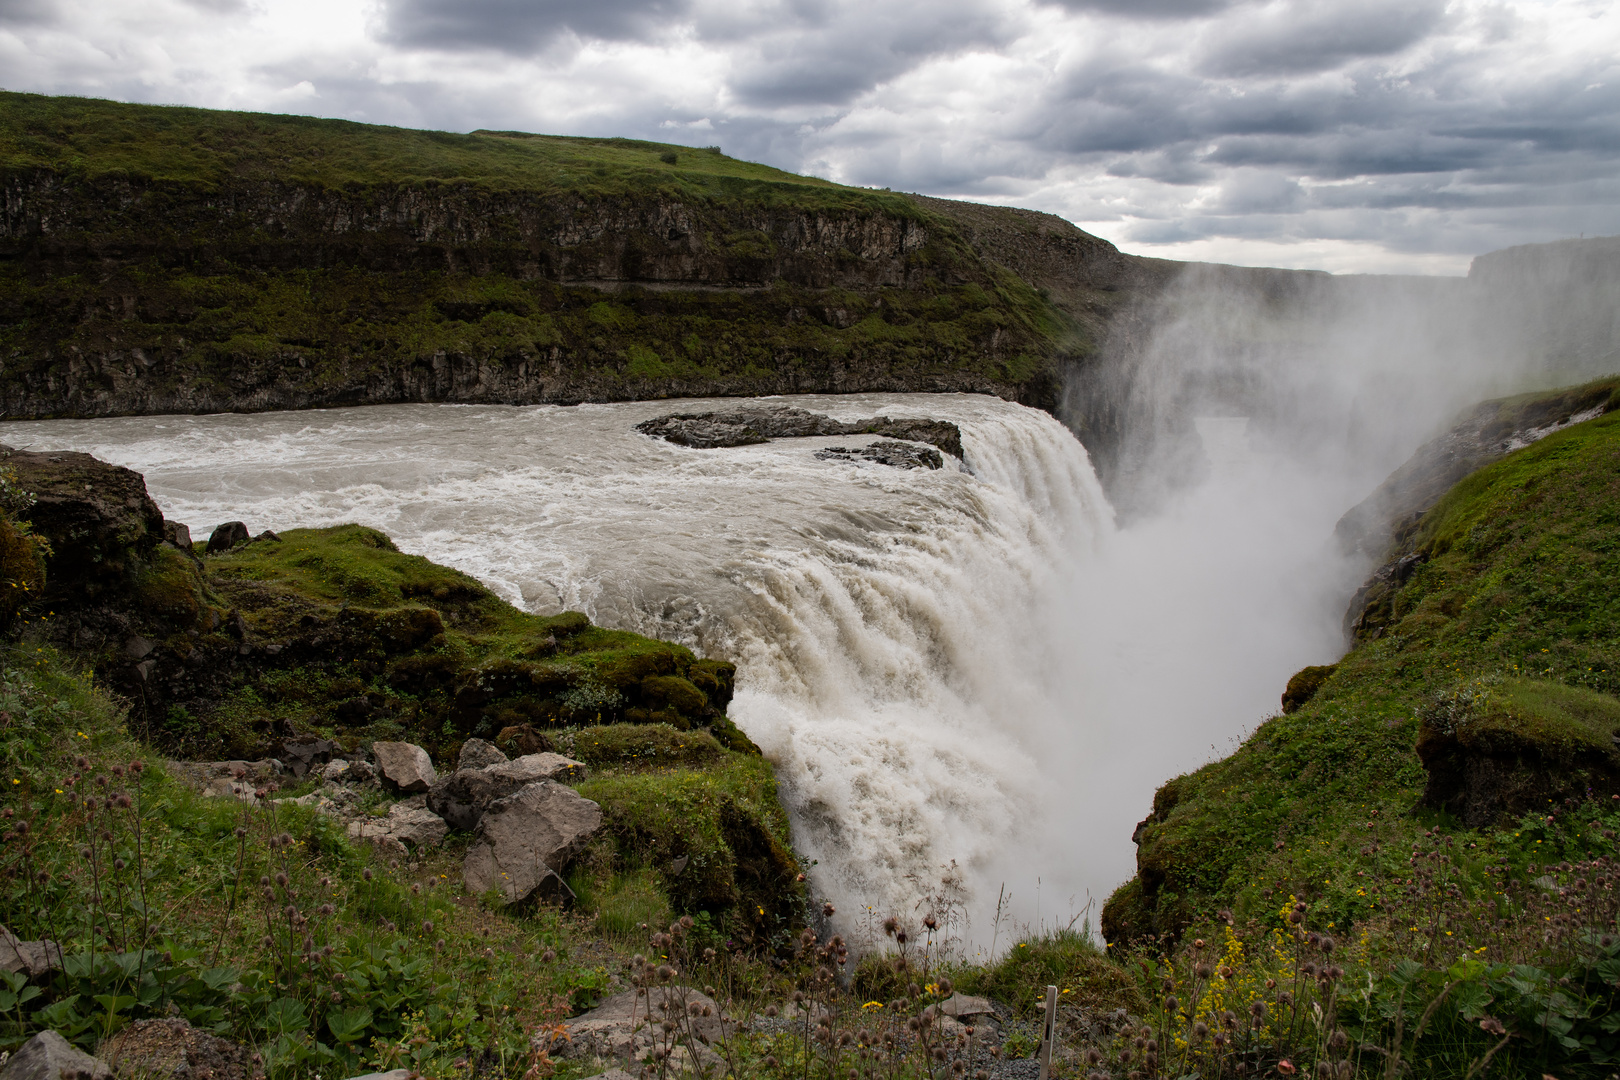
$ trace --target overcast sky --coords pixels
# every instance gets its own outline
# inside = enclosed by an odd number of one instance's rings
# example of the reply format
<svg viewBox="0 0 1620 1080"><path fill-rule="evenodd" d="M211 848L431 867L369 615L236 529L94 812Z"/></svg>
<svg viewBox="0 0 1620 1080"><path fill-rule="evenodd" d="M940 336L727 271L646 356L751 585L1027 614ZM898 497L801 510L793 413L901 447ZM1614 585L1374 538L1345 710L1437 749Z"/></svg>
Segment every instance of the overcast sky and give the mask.
<svg viewBox="0 0 1620 1080"><path fill-rule="evenodd" d="M316 115L460 131L483 127L567 134L622 135L721 147L730 154L850 183L1026 206L1058 213L1130 252L1345 271L1464 273L1470 255L1516 243L1620 233L1620 3L1610 0L1534 3L1473 0L852 0L0 0L0 84L8 89Z"/></svg>

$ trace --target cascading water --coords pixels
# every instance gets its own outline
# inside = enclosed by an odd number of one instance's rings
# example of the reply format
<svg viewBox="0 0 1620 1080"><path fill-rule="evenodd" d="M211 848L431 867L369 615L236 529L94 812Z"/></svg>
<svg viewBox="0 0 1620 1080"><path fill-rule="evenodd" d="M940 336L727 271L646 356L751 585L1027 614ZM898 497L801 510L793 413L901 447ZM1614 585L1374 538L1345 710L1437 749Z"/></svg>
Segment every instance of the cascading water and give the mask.
<svg viewBox="0 0 1620 1080"><path fill-rule="evenodd" d="M1079 442L1051 416L994 399L959 394L794 398L792 404L842 417L920 415L956 421L963 431L967 469L912 470L817 460L812 452L850 438L797 439L711 452L678 447L633 433L636 422L671 410L669 403L523 408L411 405L322 412L18 423L0 429L10 446L82 450L141 471L164 513L203 534L222 520L245 519L253 531L356 521L387 531L402 548L465 570L534 611L580 608L602 623L670 637L739 662L741 683L731 714L776 763L802 852L818 861L813 884L842 909L908 910L954 860L972 897L994 896L1004 856L1034 834L1062 780L1042 758L1065 714L1046 672L1064 659L1049 635L1064 569L1086 559L1112 530L1111 513ZM1047 876L1111 886L1085 869L1053 865Z"/></svg>

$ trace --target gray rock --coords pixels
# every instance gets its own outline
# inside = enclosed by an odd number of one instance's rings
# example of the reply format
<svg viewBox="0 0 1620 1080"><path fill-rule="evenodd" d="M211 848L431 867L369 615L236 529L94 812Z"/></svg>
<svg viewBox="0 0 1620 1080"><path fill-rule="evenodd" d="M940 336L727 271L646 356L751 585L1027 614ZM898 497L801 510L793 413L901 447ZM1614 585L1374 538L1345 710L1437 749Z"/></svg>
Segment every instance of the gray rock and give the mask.
<svg viewBox="0 0 1620 1080"><path fill-rule="evenodd" d="M350 761L348 767L337 779L340 783L359 786L369 786L378 784L376 767L371 763L364 761Z"/></svg>
<svg viewBox="0 0 1620 1080"><path fill-rule="evenodd" d="M388 814L381 818L364 818L351 823L347 829L351 837L376 841L385 837L394 840L411 849L433 846L442 842L449 830L444 820L426 808L398 803L389 808Z"/></svg>
<svg viewBox="0 0 1620 1080"><path fill-rule="evenodd" d="M963 454L959 428L953 423L923 419L891 419L881 416L844 422L798 408L779 406L750 406L723 411L692 414L673 414L636 424L636 431L692 448L709 449L749 445L777 438L864 434L924 443L960 459Z"/></svg>
<svg viewBox="0 0 1620 1080"><path fill-rule="evenodd" d="M545 752L524 756L475 769L460 769L436 783L428 796L427 805L457 830L472 831L492 803L516 792L531 783L548 780L576 783L585 779L588 771L583 763L559 754Z"/></svg>
<svg viewBox="0 0 1620 1080"><path fill-rule="evenodd" d="M935 470L943 468L943 458L939 451L931 447L910 443L881 440L866 447L852 450L844 447L834 447L816 451L814 455L818 460L840 460L854 462L868 461L879 464L905 469L924 468Z"/></svg>
<svg viewBox="0 0 1620 1080"><path fill-rule="evenodd" d="M463 868L467 893L478 895L497 888L508 904L520 902L533 894L546 879L559 874L568 859L601 828L602 816L599 804L582 797L571 788L552 781L540 781L492 803L477 825L477 841L468 849Z"/></svg>
<svg viewBox="0 0 1620 1080"><path fill-rule="evenodd" d="M228 551L236 546L249 542L250 536L244 522L234 521L219 525L211 534L205 552L211 554Z"/></svg>
<svg viewBox="0 0 1620 1080"><path fill-rule="evenodd" d="M995 1016L995 1009L987 999L957 993L939 1005L940 1011L951 1017L961 1020L984 1015Z"/></svg>
<svg viewBox="0 0 1620 1080"><path fill-rule="evenodd" d="M0 925L0 969L13 973L23 973L30 979L40 978L62 967L62 951L60 945L50 940L22 941L4 927Z"/></svg>
<svg viewBox="0 0 1620 1080"><path fill-rule="evenodd" d="M606 999L596 1008L566 1023L568 1039L555 1049L564 1057L587 1057L607 1060L640 1061L662 1040L661 1021L685 1014L685 1019L679 1020L682 1043L688 1030L698 1038L699 1060L705 1063L715 1056L705 1046L723 1039L726 1032L719 1006L713 999L693 988L674 986L652 988L628 991Z"/></svg>
<svg viewBox="0 0 1620 1080"><path fill-rule="evenodd" d="M251 1051L240 1045L192 1027L185 1019L170 1017L134 1021L103 1041L98 1048L98 1054L123 1080L256 1080L263 1071L253 1063Z"/></svg>
<svg viewBox="0 0 1620 1080"><path fill-rule="evenodd" d="M165 520L163 524L163 532L165 541L189 555L194 555L193 541L188 527L182 523L173 521Z"/></svg>
<svg viewBox="0 0 1620 1080"><path fill-rule="evenodd" d="M206 796L234 798L250 804L257 804L257 790L274 789L285 770L279 761L268 759L254 762L239 760L212 762L170 762L172 773Z"/></svg>
<svg viewBox="0 0 1620 1080"><path fill-rule="evenodd" d="M410 1069L400 1068L386 1072L372 1073L353 1078L351 1080L408 1080L412 1073Z"/></svg>
<svg viewBox="0 0 1620 1080"><path fill-rule="evenodd" d="M321 779L326 782L340 783L351 766L346 759L333 759L321 767L320 774Z"/></svg>
<svg viewBox="0 0 1620 1080"><path fill-rule="evenodd" d="M478 769L507 762L511 759L494 744L478 738L470 738L463 743L459 756L457 766L457 770Z"/></svg>
<svg viewBox="0 0 1620 1080"><path fill-rule="evenodd" d="M372 752L382 777L391 785L406 794L429 791L438 778L430 758L424 749L416 745L402 742L377 742L372 745Z"/></svg>
<svg viewBox="0 0 1620 1080"><path fill-rule="evenodd" d="M322 738L306 737L284 741L280 757L288 768L296 778L303 778L312 768L326 763L339 748L335 742Z"/></svg>
<svg viewBox="0 0 1620 1080"><path fill-rule="evenodd" d="M14 1053L0 1070L0 1080L110 1080L113 1072L105 1063L79 1050L56 1032L47 1030L36 1035Z"/></svg>

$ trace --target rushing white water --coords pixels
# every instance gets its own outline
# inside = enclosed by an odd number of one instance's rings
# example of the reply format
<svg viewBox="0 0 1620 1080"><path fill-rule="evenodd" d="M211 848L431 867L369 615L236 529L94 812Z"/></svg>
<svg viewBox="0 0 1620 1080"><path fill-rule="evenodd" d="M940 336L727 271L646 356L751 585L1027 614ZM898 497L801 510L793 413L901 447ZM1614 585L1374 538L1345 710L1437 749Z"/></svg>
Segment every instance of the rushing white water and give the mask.
<svg viewBox="0 0 1620 1080"><path fill-rule="evenodd" d="M713 452L682 448L633 433L635 422L672 410L669 403L527 408L411 405L315 412L14 423L0 426L0 440L17 447L83 450L141 471L164 513L203 535L220 521L242 518L253 531L356 521L388 531L402 548L473 573L512 600L539 612L578 607L602 623L673 637L738 662L742 676L732 715L777 764L802 851L817 861L816 890L843 907L906 910L954 859L976 896L994 895L1002 857L1032 834L1059 782L1042 758L1068 705L1055 700L1044 671L1057 662L1049 617L1065 570L1086 559L1112 530L1110 511L1078 441L1050 416L994 399L960 394L795 398L793 404L842 417L924 415L959 422L968 468L912 471L814 459L813 450L862 438L797 439ZM1129 867L1116 856L1103 873L1116 881ZM1093 881L1098 868L1055 876ZM1123 850L1129 827L1110 846Z"/></svg>
<svg viewBox="0 0 1620 1080"><path fill-rule="evenodd" d="M222 520L243 519L252 531L358 521L387 531L402 548L466 570L530 610L583 609L601 623L674 638L740 664L733 716L776 764L802 853L817 861L812 883L843 912L912 913L954 861L967 894L968 944L988 945L996 932L988 915L1005 885L1016 922L1064 923L1133 872L1131 833L1160 782L1207 760L1271 711L1290 672L1338 655L1337 615L1353 571L1329 546L1333 520L1360 493L1280 455L1255 451L1241 419L1200 421L1209 477L1157 515L1118 530L1081 445L1049 415L994 399L960 394L793 398L792 404L846 418L884 413L954 420L963 430L966 467L914 471L814 459L814 450L863 438L794 439L713 452L682 448L633 433L634 423L676 409L670 402L557 408L409 405L314 412L0 424L0 441L20 447L82 450L141 471L163 512L203 535Z"/></svg>

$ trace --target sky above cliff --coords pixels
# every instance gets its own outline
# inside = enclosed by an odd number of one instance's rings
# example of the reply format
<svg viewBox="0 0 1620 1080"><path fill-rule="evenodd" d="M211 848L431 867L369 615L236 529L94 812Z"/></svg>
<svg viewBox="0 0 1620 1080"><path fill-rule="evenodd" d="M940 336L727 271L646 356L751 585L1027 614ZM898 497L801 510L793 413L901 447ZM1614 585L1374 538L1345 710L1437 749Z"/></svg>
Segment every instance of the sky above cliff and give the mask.
<svg viewBox="0 0 1620 1080"><path fill-rule="evenodd" d="M0 0L0 85L7 89L294 113L463 131L478 127L648 138L700 146L848 183L1048 209L1139 254L1350 271L1464 273L1470 255L1516 243L1620 233L1620 5L1604 0L1522 3L1471 0L889 0Z"/></svg>

